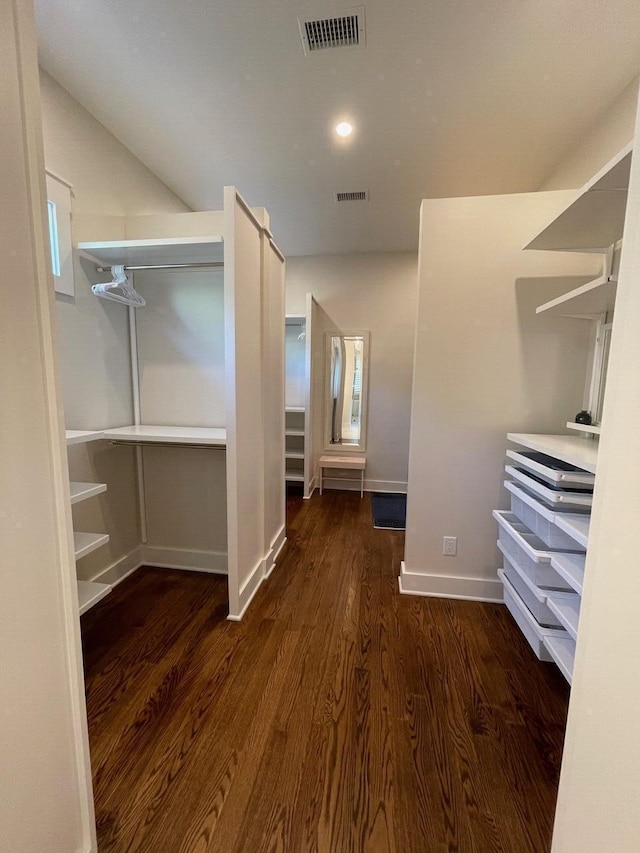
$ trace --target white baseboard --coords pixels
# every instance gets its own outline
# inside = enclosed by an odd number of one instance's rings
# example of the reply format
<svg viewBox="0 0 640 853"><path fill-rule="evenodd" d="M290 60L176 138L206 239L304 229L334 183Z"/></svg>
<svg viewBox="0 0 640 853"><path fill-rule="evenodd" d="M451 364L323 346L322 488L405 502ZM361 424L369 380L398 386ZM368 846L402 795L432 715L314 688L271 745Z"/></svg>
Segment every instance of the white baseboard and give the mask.
<svg viewBox="0 0 640 853"><path fill-rule="evenodd" d="M281 552L286 542L286 525L283 525L272 542L269 553L265 559L265 563L266 567L265 572L265 577L269 577L272 573Z"/></svg>
<svg viewBox="0 0 640 853"><path fill-rule="evenodd" d="M106 583L115 586L132 574L143 564L141 556L141 547L136 547L133 551L118 560L105 569L99 572L95 577L90 579L95 582Z"/></svg>
<svg viewBox="0 0 640 853"><path fill-rule="evenodd" d="M265 578L266 558L262 558L258 562L241 588L239 592L239 612L236 614L229 613L227 619L230 621L241 621L246 611Z"/></svg>
<svg viewBox="0 0 640 853"><path fill-rule="evenodd" d="M303 495L303 499L308 500L311 498L315 490L318 486L318 480L317 475L310 479L309 488L309 492L307 495Z"/></svg>
<svg viewBox="0 0 640 853"><path fill-rule="evenodd" d="M162 568L167 568L217 574L227 574L227 553L184 549L176 549L156 546L142 545L140 551L141 564Z"/></svg>
<svg viewBox="0 0 640 853"><path fill-rule="evenodd" d="M364 478L364 491L369 492L382 492L389 493L406 494L407 490L407 481L388 481ZM353 491L360 492L360 486L359 481L349 481L339 478L324 477L323 484L323 489L329 489Z"/></svg>
<svg viewBox="0 0 640 853"><path fill-rule="evenodd" d="M456 576L448 576L411 572L407 571L404 561L401 561L401 573L398 579L400 592L406 594L440 598L460 599L492 603L503 603L502 585L499 579L486 579Z"/></svg>

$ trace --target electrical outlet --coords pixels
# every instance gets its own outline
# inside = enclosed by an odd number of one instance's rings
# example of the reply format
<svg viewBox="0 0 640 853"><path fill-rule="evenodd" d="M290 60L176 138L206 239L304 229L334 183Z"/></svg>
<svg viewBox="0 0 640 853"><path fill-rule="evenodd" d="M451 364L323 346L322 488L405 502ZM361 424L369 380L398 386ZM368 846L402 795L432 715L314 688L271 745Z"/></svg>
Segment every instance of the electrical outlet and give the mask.
<svg viewBox="0 0 640 853"><path fill-rule="evenodd" d="M443 549L442 554L448 556L456 556L457 552L457 537L449 536L445 536L443 539Z"/></svg>

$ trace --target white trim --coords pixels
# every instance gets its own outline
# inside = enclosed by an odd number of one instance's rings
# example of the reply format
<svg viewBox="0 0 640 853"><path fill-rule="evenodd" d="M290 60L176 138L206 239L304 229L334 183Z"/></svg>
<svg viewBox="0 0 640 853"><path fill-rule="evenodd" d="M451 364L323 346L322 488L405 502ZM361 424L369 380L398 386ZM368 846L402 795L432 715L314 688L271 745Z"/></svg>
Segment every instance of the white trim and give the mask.
<svg viewBox="0 0 640 853"><path fill-rule="evenodd" d="M139 546L128 554L113 563L90 579L92 582L105 583L110 584L113 588L132 574L144 564L141 558L141 547Z"/></svg>
<svg viewBox="0 0 640 853"><path fill-rule="evenodd" d="M286 525L283 525L272 542L270 551L265 560L266 565L265 578L269 577L273 571L284 546L287 540L286 535Z"/></svg>
<svg viewBox="0 0 640 853"><path fill-rule="evenodd" d="M156 546L142 545L141 550L141 564L156 567L227 575L227 554L222 552L194 550L188 549L178 549Z"/></svg>
<svg viewBox="0 0 640 853"><path fill-rule="evenodd" d="M458 599L492 603L503 603L503 588L499 579L488 579L409 572L406 568L405 562L401 561L401 573L398 579L400 592L404 594L440 598Z"/></svg>
<svg viewBox="0 0 640 853"><path fill-rule="evenodd" d="M317 487L317 478L315 475L311 480L309 486L309 495L303 495L303 500L309 500L312 496Z"/></svg>
<svg viewBox="0 0 640 853"><path fill-rule="evenodd" d="M365 478L364 483L364 492L386 492L400 494L407 494L407 481L389 481ZM360 491L360 487L359 480L355 485L351 485L348 480L339 478L333 478L324 476L324 488L352 491ZM315 487L315 478L314 480L314 489Z"/></svg>
<svg viewBox="0 0 640 853"><path fill-rule="evenodd" d="M71 190L73 190L73 184L69 181L57 173L50 169L45 167L45 171L47 175L48 175L69 188Z"/></svg>
<svg viewBox="0 0 640 853"><path fill-rule="evenodd" d="M253 569L247 579L241 587L239 593L239 608L238 613L230 613L226 618L230 621L241 621L250 604L265 578L265 558L261 558Z"/></svg>

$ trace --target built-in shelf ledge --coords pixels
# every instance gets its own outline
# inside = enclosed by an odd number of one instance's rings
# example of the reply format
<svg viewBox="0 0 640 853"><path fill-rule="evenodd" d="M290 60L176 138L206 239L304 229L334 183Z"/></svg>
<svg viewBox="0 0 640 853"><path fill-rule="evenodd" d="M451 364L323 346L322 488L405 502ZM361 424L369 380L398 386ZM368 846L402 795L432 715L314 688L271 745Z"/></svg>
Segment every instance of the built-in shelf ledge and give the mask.
<svg viewBox="0 0 640 853"><path fill-rule="evenodd" d="M553 553L551 557L551 565L558 574L580 595L582 595L584 579L584 575L586 558L586 554L570 553Z"/></svg>
<svg viewBox="0 0 640 853"><path fill-rule="evenodd" d="M107 484L77 482L70 482L70 488L71 504L75 504L107 491Z"/></svg>
<svg viewBox="0 0 640 853"><path fill-rule="evenodd" d="M595 436L599 436L602 428L598 425L591 425L583 424L572 422L567 422L567 428Z"/></svg>
<svg viewBox="0 0 640 853"><path fill-rule="evenodd" d="M528 448L569 463L591 473L595 473L596 469L598 450L598 442L588 440L582 436L560 435L532 434L509 433L507 436L508 440Z"/></svg>
<svg viewBox="0 0 640 853"><path fill-rule="evenodd" d="M78 560L109 542L109 536L105 534L82 532L74 532L74 547L75 559Z"/></svg>
<svg viewBox="0 0 640 853"><path fill-rule="evenodd" d="M605 253L610 246L622 238L625 216L633 142L626 146L586 184L576 192L572 202L524 248L532 249L592 252Z"/></svg>
<svg viewBox="0 0 640 853"><path fill-rule="evenodd" d="M285 431L285 435L287 436L304 437L304 430L300 429L286 429Z"/></svg>
<svg viewBox="0 0 640 853"><path fill-rule="evenodd" d="M287 471L285 478L287 482L304 482L304 476L302 472Z"/></svg>
<svg viewBox="0 0 640 853"><path fill-rule="evenodd" d="M547 596L547 605L563 627L565 628L573 640L577 639L578 628L580 611L581 597L574 593L549 593Z"/></svg>
<svg viewBox="0 0 640 853"><path fill-rule="evenodd" d="M304 414L305 412L305 407L303 406L286 406L285 411L287 413L299 413Z"/></svg>
<svg viewBox="0 0 640 853"><path fill-rule="evenodd" d="M211 446L226 446L226 428L212 428L146 425L132 425L118 428L105 430L103 434L106 439L116 442L131 443L165 444Z"/></svg>
<svg viewBox="0 0 640 853"><path fill-rule="evenodd" d="M613 311L616 297L617 279L609 276L601 276L537 307L536 313L588 319L593 319Z"/></svg>
<svg viewBox="0 0 640 853"><path fill-rule="evenodd" d="M112 586L108 584L86 581L77 581L78 590L79 610L80 616L95 605L111 592Z"/></svg>
<svg viewBox="0 0 640 853"><path fill-rule="evenodd" d="M590 515L586 514L581 515L570 513L557 514L555 522L559 528L570 536L582 547L586 549L588 544L588 540L590 523Z"/></svg>
<svg viewBox="0 0 640 853"><path fill-rule="evenodd" d="M285 454L286 459L290 459L303 460L305 456L304 452L291 451L287 451Z"/></svg>
<svg viewBox="0 0 640 853"><path fill-rule="evenodd" d="M85 430L65 430L66 440L68 446L78 444L99 440L103 439L104 435L103 431L97 431L93 430L89 431Z"/></svg>
<svg viewBox="0 0 640 853"><path fill-rule="evenodd" d="M219 235L207 235L196 237L147 239L89 242L78 242L77 248L99 265L106 266L121 264L128 266L174 264L190 264L223 262L224 253L223 237Z"/></svg>
<svg viewBox="0 0 640 853"><path fill-rule="evenodd" d="M571 684L575 652L575 641L569 637L544 636L543 642L548 651L569 684Z"/></svg>

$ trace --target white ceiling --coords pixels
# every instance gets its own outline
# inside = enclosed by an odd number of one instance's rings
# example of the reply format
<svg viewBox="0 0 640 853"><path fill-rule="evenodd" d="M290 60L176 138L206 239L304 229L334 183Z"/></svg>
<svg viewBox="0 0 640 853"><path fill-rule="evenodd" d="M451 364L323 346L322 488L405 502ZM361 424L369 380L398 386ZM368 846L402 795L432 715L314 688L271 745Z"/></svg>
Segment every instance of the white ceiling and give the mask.
<svg viewBox="0 0 640 853"><path fill-rule="evenodd" d="M354 6L327 0L36 0L42 64L62 85L194 210L221 208L223 185L235 184L252 205L268 207L277 241L288 255L342 252L412 250L417 246L418 209L421 198L534 190L555 164L640 69L640 1L634 0L370 0L366 4L366 47L326 50L304 57L296 18L333 16ZM348 144L338 144L330 129L344 116L357 127ZM333 192L369 189L370 201L335 204Z"/></svg>

